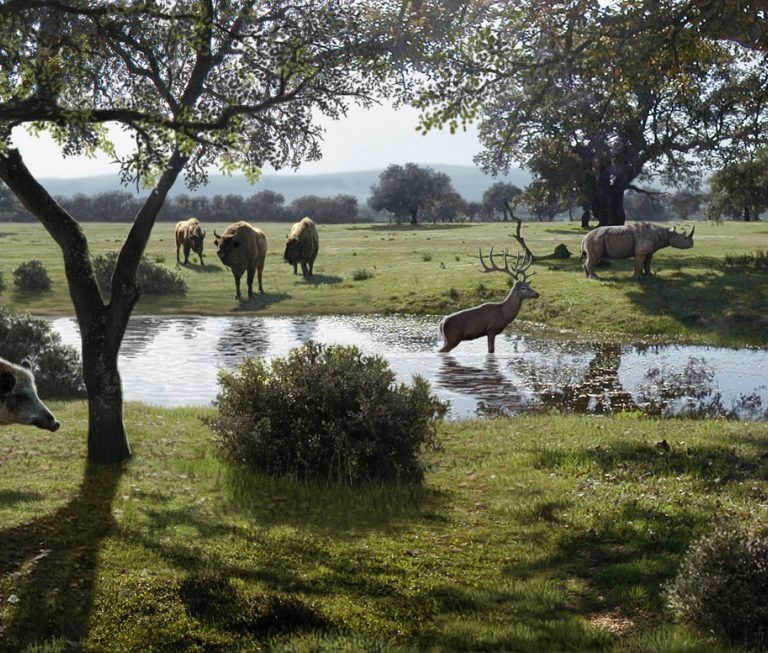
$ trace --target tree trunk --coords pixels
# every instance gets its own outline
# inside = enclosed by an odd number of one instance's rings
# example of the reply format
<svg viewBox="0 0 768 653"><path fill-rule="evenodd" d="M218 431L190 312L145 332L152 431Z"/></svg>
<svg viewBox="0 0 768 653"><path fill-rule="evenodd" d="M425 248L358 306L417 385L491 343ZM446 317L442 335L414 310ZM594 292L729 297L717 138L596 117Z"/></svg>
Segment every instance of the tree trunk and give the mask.
<svg viewBox="0 0 768 653"><path fill-rule="evenodd" d="M123 397L121 381L117 365L118 349L106 342L103 333L98 329L91 329L89 333L83 332L82 338L83 364L84 377L88 396L88 461L104 463L117 463L127 459L132 455L123 419Z"/></svg>
<svg viewBox="0 0 768 653"><path fill-rule="evenodd" d="M157 185L147 198L138 214L119 254L112 280L110 303L105 304L93 272L86 235L75 219L56 202L28 171L17 150L9 149L4 157L0 157L0 177L21 201L39 220L61 248L71 297L81 331L83 371L88 397L89 426L88 435L88 461L99 463L116 463L129 459L131 452L123 419L123 396L117 361L120 346L131 312L140 294L136 278L137 269L158 213L169 190L188 159L177 151L173 153Z"/></svg>
<svg viewBox="0 0 768 653"><path fill-rule="evenodd" d="M581 227L584 229L589 229L589 222L591 218L591 213L589 205L582 207L583 211L581 217Z"/></svg>
<svg viewBox="0 0 768 653"><path fill-rule="evenodd" d="M410 224L413 225L417 225L418 223L418 210L416 209L411 209L410 211L411 219Z"/></svg>
<svg viewBox="0 0 768 653"><path fill-rule="evenodd" d="M624 225L626 220L626 216L623 203L625 188L617 184L612 185L598 182L594 188L590 202L592 213L597 220L600 226Z"/></svg>

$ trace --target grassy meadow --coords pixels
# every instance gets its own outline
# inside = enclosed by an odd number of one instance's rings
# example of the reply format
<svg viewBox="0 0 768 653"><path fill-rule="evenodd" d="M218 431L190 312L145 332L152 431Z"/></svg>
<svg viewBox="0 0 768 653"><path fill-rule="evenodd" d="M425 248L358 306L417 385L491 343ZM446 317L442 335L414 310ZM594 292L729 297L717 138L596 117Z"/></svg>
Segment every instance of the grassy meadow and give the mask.
<svg viewBox="0 0 768 653"><path fill-rule="evenodd" d="M128 403L125 417L135 456L122 468L86 466L87 409L82 401L51 404L63 427L53 434L16 426L0 428L0 652L269 651L274 653L512 651L532 653L562 651L705 653L739 652L672 620L663 594L690 542L722 519L765 520L768 494L768 423L648 418L631 413L608 417L546 414L444 423L424 487L374 486L346 489L235 472L218 460L210 429L200 420L215 409L165 409ZM504 296L509 284L503 275L479 273L478 247L517 250L509 223L431 226L357 225L320 226L321 248L313 280L305 281L281 260L287 225L263 224L269 243L263 296L237 303L231 274L219 264L212 247L213 224L207 224L206 266L176 267L173 224L158 224L148 248L148 257L178 271L190 284L187 297L142 297L137 314L279 315L380 312L443 313ZM693 250L663 250L654 258L654 279L632 281L632 261L613 262L598 282L584 279L578 254L582 232L576 224L524 224L523 235L538 258L532 283L542 298L525 303L518 328L564 330L600 340L649 340L766 346L768 322L768 276L752 267L725 265L726 258L768 249L768 223L698 224ZM0 304L41 315L72 315L59 250L39 224L1 224L0 267L8 287L0 295ZM26 295L13 289L13 269L31 258L42 259L54 279L51 292ZM128 225L85 224L94 254L119 248ZM549 256L563 242L575 256L561 261Z"/></svg>
<svg viewBox="0 0 768 653"><path fill-rule="evenodd" d="M186 297L143 297L136 308L136 313L229 315L242 314L275 315L388 312L442 314L485 301L503 299L508 284L504 274L482 274L476 257L479 248L516 251L517 243L511 238L514 224L502 223L408 226L379 224L320 225L320 251L313 280L304 281L282 258L288 224L259 224L267 234L269 248L264 275L265 294L248 301L235 301L232 275L217 261L212 240L214 228L221 232L225 224L207 224L205 267L195 264L179 270L190 286ZM654 258L654 278L640 282L632 280L632 260L613 261L610 268L599 270L602 282L585 280L579 255L582 231L577 223L525 223L523 234L537 258L533 283L542 298L525 304L519 318L557 330L570 330L598 338L671 340L718 344L765 344L768 327L768 285L765 271L724 264L726 255L744 255L768 248L768 223L730 223L702 223L697 226L693 250L662 249ZM68 315L73 313L64 277L62 257L54 242L39 224L0 224L0 269L9 287L0 295L0 303L37 314ZM43 260L53 279L52 291L41 294L18 293L11 282L16 265L32 258ZM146 252L151 259L176 270L174 224L158 223ZM127 233L127 224L84 224L94 254L118 249ZM575 256L563 261L551 257L557 244L564 243Z"/></svg>
<svg viewBox="0 0 768 653"><path fill-rule="evenodd" d="M630 415L609 418L544 415L443 425L441 450L430 453L431 468L424 488L373 487L351 490L239 475L225 468L215 457L209 431L198 418L210 410L127 406L127 420L136 455L126 468L84 468L85 407L78 402L52 405L64 425L56 435L10 427L0 433L0 649L11 651L256 651L311 652L482 651L733 652L671 620L665 609L663 589L692 538L707 531L715 520L733 517L764 519L768 482L768 424L680 420L658 421ZM669 452L654 445L662 437L671 444Z"/></svg>

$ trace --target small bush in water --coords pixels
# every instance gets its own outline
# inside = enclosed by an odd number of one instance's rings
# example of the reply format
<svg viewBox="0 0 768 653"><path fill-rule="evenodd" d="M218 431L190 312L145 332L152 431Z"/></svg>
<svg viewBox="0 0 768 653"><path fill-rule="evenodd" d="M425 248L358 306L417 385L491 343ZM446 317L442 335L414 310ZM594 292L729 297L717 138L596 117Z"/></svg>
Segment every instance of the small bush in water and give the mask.
<svg viewBox="0 0 768 653"><path fill-rule="evenodd" d="M33 259L19 265L14 272L14 284L20 291L37 292L50 290L51 286L51 280L47 270L41 261L36 259Z"/></svg>
<svg viewBox="0 0 768 653"><path fill-rule="evenodd" d="M411 386L395 383L395 376L384 359L377 356L365 356L355 347L322 345L310 342L303 347L295 349L284 359L273 360L270 367L263 360L246 359L235 372L220 372L221 391L218 396L219 416L209 421L224 456L232 462L270 475L322 479L345 484L373 481L421 482L425 466L420 455L424 448L434 444L436 424L445 415L446 405L430 393L429 383L416 376Z"/></svg>
<svg viewBox="0 0 768 653"><path fill-rule="evenodd" d="M729 643L764 650L768 647L768 535L765 531L759 532L733 524L718 527L713 533L700 539L693 544L682 561L677 576L667 589L669 605L678 618L691 623L705 631L716 633Z"/></svg>
<svg viewBox="0 0 768 653"><path fill-rule="evenodd" d="M187 290L186 281L179 275L166 267L157 264L142 256L137 271L138 282L142 293L149 295L160 295L164 294L179 295L185 295ZM103 293L109 294L111 286L111 280L117 260L118 253L113 251L105 254L100 254L93 257L92 261L97 282Z"/></svg>
<svg viewBox="0 0 768 653"><path fill-rule="evenodd" d="M84 396L85 391L79 354L73 347L62 344L59 334L55 332L48 321L16 313L0 308L0 357L19 364L26 357L32 362L35 375L35 381L40 395L45 398L53 397L64 398Z"/></svg>

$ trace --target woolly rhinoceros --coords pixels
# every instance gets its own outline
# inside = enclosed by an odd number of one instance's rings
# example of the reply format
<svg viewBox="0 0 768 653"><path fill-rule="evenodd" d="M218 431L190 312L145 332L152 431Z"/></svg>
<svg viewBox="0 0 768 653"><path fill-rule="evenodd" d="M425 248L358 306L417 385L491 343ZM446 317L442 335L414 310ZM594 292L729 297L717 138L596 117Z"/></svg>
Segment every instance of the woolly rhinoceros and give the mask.
<svg viewBox="0 0 768 653"><path fill-rule="evenodd" d="M606 226L596 228L584 236L582 243L582 252L587 257L584 266L585 275L591 279L598 279L593 270L601 258L629 258L634 257L635 265L634 278L651 275L651 260L654 253L660 249L670 246L675 248L684 249L693 248L694 225L689 234L649 223L640 222L621 226Z"/></svg>

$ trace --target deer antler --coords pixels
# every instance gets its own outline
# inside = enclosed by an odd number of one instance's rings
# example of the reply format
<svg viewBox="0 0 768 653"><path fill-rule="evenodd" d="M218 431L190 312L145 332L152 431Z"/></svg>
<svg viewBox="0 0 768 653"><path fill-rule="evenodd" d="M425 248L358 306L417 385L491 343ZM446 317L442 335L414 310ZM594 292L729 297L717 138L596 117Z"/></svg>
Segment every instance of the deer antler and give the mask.
<svg viewBox="0 0 768 653"><path fill-rule="evenodd" d="M515 262L512 269L509 268L509 251L505 249L503 253L504 261L504 268L498 267L494 260L493 246L491 246L489 253L489 260L492 267L488 267L483 258L482 251L479 247L479 258L483 268L483 273L496 272L503 272L525 283L535 272L527 274L527 270L533 262L533 258L526 253L521 260L521 255L518 250Z"/></svg>

